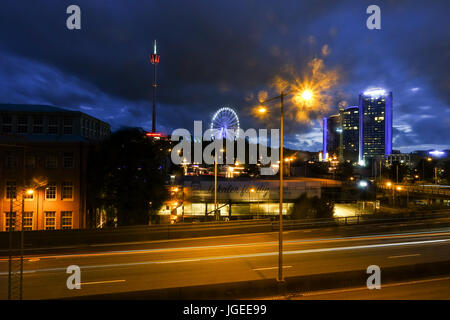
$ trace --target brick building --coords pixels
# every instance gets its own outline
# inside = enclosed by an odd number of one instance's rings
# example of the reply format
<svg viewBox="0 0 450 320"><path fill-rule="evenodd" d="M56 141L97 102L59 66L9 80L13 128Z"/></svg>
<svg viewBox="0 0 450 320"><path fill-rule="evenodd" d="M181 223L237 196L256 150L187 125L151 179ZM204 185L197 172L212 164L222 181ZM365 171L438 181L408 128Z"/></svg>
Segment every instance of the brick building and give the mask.
<svg viewBox="0 0 450 320"><path fill-rule="evenodd" d="M110 136L110 128L109 124L81 112L68 110L49 106L31 105L0 104L0 231L8 231L11 222L15 230L20 230L22 221L26 230L42 230L82 228L86 228L86 178L88 146L92 143L96 143Z"/></svg>

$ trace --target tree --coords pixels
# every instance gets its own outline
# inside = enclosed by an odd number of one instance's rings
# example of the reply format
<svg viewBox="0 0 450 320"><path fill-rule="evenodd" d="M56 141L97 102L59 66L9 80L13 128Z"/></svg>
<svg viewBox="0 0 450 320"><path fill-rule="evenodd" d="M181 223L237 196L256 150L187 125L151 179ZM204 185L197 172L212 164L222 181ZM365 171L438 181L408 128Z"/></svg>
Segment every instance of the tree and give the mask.
<svg viewBox="0 0 450 320"><path fill-rule="evenodd" d="M118 225L125 225L148 224L150 215L156 213L168 196L164 184L163 164L166 156L158 141L150 140L145 136L145 132L139 129L130 128L117 131L112 134L110 138L91 150L88 169L88 206L93 213L96 208L105 208L117 216Z"/></svg>
<svg viewBox="0 0 450 320"><path fill-rule="evenodd" d="M354 167L352 163L348 162L342 162L344 163L340 163L337 168L337 177L341 180L349 180L350 177L353 177L354 173Z"/></svg>
<svg viewBox="0 0 450 320"><path fill-rule="evenodd" d="M334 205L332 202L328 202L324 201L316 196L308 198L306 193L305 192L295 200L293 211L292 214L293 219L305 219L328 218L332 218L334 213Z"/></svg>
<svg viewBox="0 0 450 320"><path fill-rule="evenodd" d="M403 180L408 174L409 173L409 169L407 165L403 163L397 162L399 161L393 161L391 165L388 170L390 180L397 182L397 173L398 175L398 181L400 184Z"/></svg>
<svg viewBox="0 0 450 320"><path fill-rule="evenodd" d="M416 168L415 168L419 174L419 175L423 181L430 181L430 182L434 181L434 169L436 165L436 161L434 159L428 158L421 158L417 164Z"/></svg>
<svg viewBox="0 0 450 320"><path fill-rule="evenodd" d="M245 176L255 178L259 177L260 173L260 168L255 164L245 164L243 172L243 176Z"/></svg>
<svg viewBox="0 0 450 320"><path fill-rule="evenodd" d="M443 164L443 171L444 169L443 175L443 179L447 180L446 181L446 184L449 184L450 182L450 160L446 160Z"/></svg>

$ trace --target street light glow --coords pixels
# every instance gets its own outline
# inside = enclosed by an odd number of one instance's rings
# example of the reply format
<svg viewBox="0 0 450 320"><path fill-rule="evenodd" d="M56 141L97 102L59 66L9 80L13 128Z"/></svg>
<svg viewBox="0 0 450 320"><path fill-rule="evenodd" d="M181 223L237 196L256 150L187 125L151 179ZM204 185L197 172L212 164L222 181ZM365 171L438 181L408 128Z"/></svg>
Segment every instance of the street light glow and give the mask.
<svg viewBox="0 0 450 320"><path fill-rule="evenodd" d="M302 99L306 101L310 101L312 99L313 95L312 91L308 90L304 90L301 95Z"/></svg>
<svg viewBox="0 0 450 320"><path fill-rule="evenodd" d="M267 113L267 108L263 106L259 106L261 107L258 107L257 111L259 114L263 114Z"/></svg>

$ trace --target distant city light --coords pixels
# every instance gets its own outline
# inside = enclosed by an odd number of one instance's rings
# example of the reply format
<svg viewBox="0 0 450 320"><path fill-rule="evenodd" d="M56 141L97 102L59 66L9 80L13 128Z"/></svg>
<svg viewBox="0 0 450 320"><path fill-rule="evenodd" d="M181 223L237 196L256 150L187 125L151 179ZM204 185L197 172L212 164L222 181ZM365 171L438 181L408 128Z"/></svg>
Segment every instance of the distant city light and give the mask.
<svg viewBox="0 0 450 320"><path fill-rule="evenodd" d="M363 188L367 187L368 186L368 182L364 180L362 180L359 182L359 186Z"/></svg>
<svg viewBox="0 0 450 320"><path fill-rule="evenodd" d="M445 155L445 152L437 150L433 150L435 151L430 151L429 154L435 157L440 157Z"/></svg>
<svg viewBox="0 0 450 320"><path fill-rule="evenodd" d="M382 96L384 96L386 93L385 89L378 88L375 88L367 90L364 93L365 96L371 96L372 98L376 98Z"/></svg>
<svg viewBox="0 0 450 320"><path fill-rule="evenodd" d="M156 133L148 132L147 131L146 136L151 137L161 137L163 136L162 133Z"/></svg>

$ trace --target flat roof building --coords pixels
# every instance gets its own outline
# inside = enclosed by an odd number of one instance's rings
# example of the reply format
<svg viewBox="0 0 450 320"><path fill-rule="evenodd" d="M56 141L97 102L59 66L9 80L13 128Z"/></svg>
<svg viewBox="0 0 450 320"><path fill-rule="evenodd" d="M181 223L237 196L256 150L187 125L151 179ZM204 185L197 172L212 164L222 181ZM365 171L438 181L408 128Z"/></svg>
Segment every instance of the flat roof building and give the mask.
<svg viewBox="0 0 450 320"><path fill-rule="evenodd" d="M11 226L15 230L23 229L28 230L45 230L80 228L86 228L86 178L88 148L89 144L98 142L110 136L110 127L107 123L79 111L72 111L50 106L6 104L0 104L0 231L8 231Z"/></svg>
<svg viewBox="0 0 450 320"><path fill-rule="evenodd" d="M358 162L359 140L359 106L350 106L340 111L341 117L341 127L342 131L341 148L341 157L344 161L348 160L354 162Z"/></svg>
<svg viewBox="0 0 450 320"><path fill-rule="evenodd" d="M362 165L366 159L378 156L384 156L392 154L392 122L393 104L392 93L380 88L374 88L361 93L359 97L359 160Z"/></svg>

